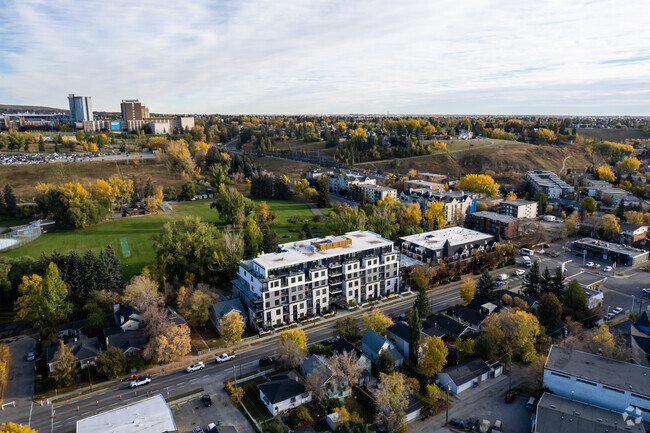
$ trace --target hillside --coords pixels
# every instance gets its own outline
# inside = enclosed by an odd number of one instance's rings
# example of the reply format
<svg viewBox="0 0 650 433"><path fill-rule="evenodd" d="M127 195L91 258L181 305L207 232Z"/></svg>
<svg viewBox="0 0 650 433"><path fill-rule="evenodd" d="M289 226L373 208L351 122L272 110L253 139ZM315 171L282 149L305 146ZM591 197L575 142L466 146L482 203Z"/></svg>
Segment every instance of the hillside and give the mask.
<svg viewBox="0 0 650 433"><path fill-rule="evenodd" d="M40 106L22 105L10 105L0 104L0 113L28 112L45 113L54 113L65 112L69 111L68 109L56 108Z"/></svg>
<svg viewBox="0 0 650 433"><path fill-rule="evenodd" d="M587 139L593 139L607 141L612 141L623 142L627 139L633 139L650 138L640 129L620 128L622 129L610 129L599 128L595 129L581 129L577 130L577 134Z"/></svg>

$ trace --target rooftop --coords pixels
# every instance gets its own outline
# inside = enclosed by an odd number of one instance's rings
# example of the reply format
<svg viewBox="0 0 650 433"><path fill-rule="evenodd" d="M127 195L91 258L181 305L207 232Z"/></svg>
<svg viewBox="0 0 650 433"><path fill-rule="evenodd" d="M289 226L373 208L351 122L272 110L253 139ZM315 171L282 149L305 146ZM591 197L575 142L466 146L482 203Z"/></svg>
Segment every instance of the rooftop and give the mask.
<svg viewBox="0 0 650 433"><path fill-rule="evenodd" d="M527 180L532 181L538 185L542 186L553 187L558 187L564 189L568 189L573 191L573 187L572 187L565 182L556 174L550 171L537 170L527 172Z"/></svg>
<svg viewBox="0 0 650 433"><path fill-rule="evenodd" d="M572 280L577 280L583 288L590 288L594 286L598 285L606 281L608 277L604 277L601 275L594 274L589 272L582 271L574 275L565 277L565 281L569 282Z"/></svg>
<svg viewBox="0 0 650 433"><path fill-rule="evenodd" d="M577 245L590 248L595 248L603 250L607 250L618 253L630 255L634 257L639 256L644 254L648 254L647 251L627 246L604 241L598 240L591 238L585 238L578 240L574 241L573 244L575 246Z"/></svg>
<svg viewBox="0 0 650 433"><path fill-rule="evenodd" d="M536 431L542 433L599 433L612 432L617 430L644 433L642 424L633 424L628 428L621 414L548 393L543 393L537 408L537 426Z"/></svg>
<svg viewBox="0 0 650 433"><path fill-rule="evenodd" d="M362 185L359 185L359 188L377 191L397 191L393 188L378 185L366 184Z"/></svg>
<svg viewBox="0 0 650 433"><path fill-rule="evenodd" d="M518 219L507 215L499 214L495 212L487 211L481 211L470 214L473 216L487 218L493 220L500 221L506 223L517 221Z"/></svg>
<svg viewBox="0 0 650 433"><path fill-rule="evenodd" d="M138 402L121 407L114 410L102 413L77 421L77 433L153 433L158 433L176 430L176 426L170 409L161 394L152 397L143 399Z"/></svg>
<svg viewBox="0 0 650 433"><path fill-rule="evenodd" d="M393 245L392 241L388 240L373 232L367 231L355 231L347 233L343 236L328 236L324 238L318 238L282 244L278 246L281 252L264 254L257 257L251 261L266 269L282 268L310 261L319 260L376 248L391 246ZM315 244L322 245L328 242L337 242L340 238L346 238L351 241L349 244L327 249L319 249Z"/></svg>
<svg viewBox="0 0 650 433"><path fill-rule="evenodd" d="M458 226L437 230L408 236L400 237L402 241L411 243L429 249L442 249L447 240L451 246L461 245L469 243L487 242L493 240L494 236Z"/></svg>
<svg viewBox="0 0 650 433"><path fill-rule="evenodd" d="M645 395L650 397L650 368L641 366L596 355L553 345L550 351L546 362L545 369L549 369L590 380L612 387Z"/></svg>
<svg viewBox="0 0 650 433"><path fill-rule="evenodd" d="M490 367L481 358L473 358L454 366L443 369L441 373L446 373L457 386L468 382L490 371Z"/></svg>
<svg viewBox="0 0 650 433"><path fill-rule="evenodd" d="M418 185L429 188L439 188L443 186L442 184L429 181L419 180L408 180L403 183L408 184Z"/></svg>
<svg viewBox="0 0 650 433"><path fill-rule="evenodd" d="M505 205L518 206L526 206L534 204L538 203L537 202L520 199L517 199L513 200L507 200L501 203Z"/></svg>

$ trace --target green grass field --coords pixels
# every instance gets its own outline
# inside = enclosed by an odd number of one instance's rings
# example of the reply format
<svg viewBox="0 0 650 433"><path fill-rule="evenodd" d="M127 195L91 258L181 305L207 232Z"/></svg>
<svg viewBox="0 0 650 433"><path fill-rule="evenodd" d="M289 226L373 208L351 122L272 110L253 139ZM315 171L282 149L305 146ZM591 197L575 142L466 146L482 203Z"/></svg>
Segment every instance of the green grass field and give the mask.
<svg viewBox="0 0 650 433"><path fill-rule="evenodd" d="M176 204L172 215L159 214L127 218L103 222L94 226L78 230L47 233L32 242L14 250L0 254L9 257L31 256L38 259L42 251L49 253L55 250L62 252L76 250L81 254L88 249L96 251L111 243L115 249L124 266L124 277L128 279L140 273L143 267L154 262L155 257L152 236L161 233L164 224L168 221L190 215L196 215L203 221L212 223L223 229L224 224L218 220L216 211L210 208L210 202L183 202ZM293 201L266 200L272 210L278 214L277 222L271 228L278 233L280 243L298 240L302 223L295 225L288 222L290 216L297 215L309 222L309 226L320 229L314 235L329 235L329 226L327 221L315 223L311 220L313 213L305 203ZM127 240L131 255L127 258L123 258L120 240L123 236ZM291 236L283 239L282 236Z"/></svg>

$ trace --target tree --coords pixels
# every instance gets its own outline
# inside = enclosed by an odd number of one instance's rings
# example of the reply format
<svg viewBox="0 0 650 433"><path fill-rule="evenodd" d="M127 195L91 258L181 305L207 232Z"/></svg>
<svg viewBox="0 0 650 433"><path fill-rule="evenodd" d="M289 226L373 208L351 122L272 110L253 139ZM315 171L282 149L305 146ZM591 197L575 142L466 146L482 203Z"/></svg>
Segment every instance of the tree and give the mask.
<svg viewBox="0 0 650 433"><path fill-rule="evenodd" d="M619 167L621 171L626 172L634 172L639 169L640 165L640 161L635 157L633 156L625 156L619 164Z"/></svg>
<svg viewBox="0 0 650 433"><path fill-rule="evenodd" d="M562 305L554 293L546 293L540 296L538 314L539 320L542 325L548 328L554 327L561 318L562 310Z"/></svg>
<svg viewBox="0 0 650 433"><path fill-rule="evenodd" d="M386 335L388 327L389 327L393 324L392 320L385 315L380 311L376 309L372 311L370 315L367 313L363 313L362 318L363 329L372 329L376 332L382 335Z"/></svg>
<svg viewBox="0 0 650 433"><path fill-rule="evenodd" d="M332 226L337 233L346 233L351 231L364 230L366 227L367 218L365 212L361 209L357 210L344 204L339 210L336 206L330 216Z"/></svg>
<svg viewBox="0 0 650 433"><path fill-rule="evenodd" d="M317 187L318 195L317 204L319 208L325 208L330 207L330 200L329 181L327 176L320 176L317 181Z"/></svg>
<svg viewBox="0 0 650 433"><path fill-rule="evenodd" d="M338 319L335 323L335 335L340 336L349 340L354 341L358 340L361 337L359 327L355 319L349 316L344 318Z"/></svg>
<svg viewBox="0 0 650 433"><path fill-rule="evenodd" d="M564 276L561 267L557 266L555 273L552 278L552 282L551 287L552 293L555 294L558 299L560 298L562 293L564 289Z"/></svg>
<svg viewBox="0 0 650 433"><path fill-rule="evenodd" d="M599 179L602 180L606 181L611 183L615 181L616 177L616 176L609 165L605 164L602 164L596 171Z"/></svg>
<svg viewBox="0 0 650 433"><path fill-rule="evenodd" d="M427 317L430 313L430 305L428 295L426 289L419 289L416 299L413 306L415 311L416 309L420 317Z"/></svg>
<svg viewBox="0 0 650 433"><path fill-rule="evenodd" d="M78 365L79 361L68 346L67 347L61 339L59 342L59 347L56 352L53 359L54 369L51 375L58 387L65 387L74 384L79 369Z"/></svg>
<svg viewBox="0 0 650 433"><path fill-rule="evenodd" d="M157 283L147 276L141 275L133 277L127 286L122 297L122 301L134 308L141 313L151 308L155 308L162 303L163 299L162 294L158 291L158 287Z"/></svg>
<svg viewBox="0 0 650 433"><path fill-rule="evenodd" d="M418 308L413 308L409 320L409 358L411 365L415 366L418 362L419 352L420 342L421 344L422 331L420 318Z"/></svg>
<svg viewBox="0 0 650 433"><path fill-rule="evenodd" d="M491 176L482 174L468 174L460 179L458 186L459 190L479 192L485 194L489 197L498 197L499 186Z"/></svg>
<svg viewBox="0 0 650 433"><path fill-rule="evenodd" d="M554 143L557 139L555 132L551 130L544 128L539 128L537 131L537 142L541 144L546 143Z"/></svg>
<svg viewBox="0 0 650 433"><path fill-rule="evenodd" d="M565 229L568 235L575 235L577 232L580 221L579 215L577 211L575 211L565 219Z"/></svg>
<svg viewBox="0 0 650 433"><path fill-rule="evenodd" d="M113 379L118 377L125 372L127 364L126 356L122 349L115 347L108 347L107 350L98 352L96 361L97 371L108 379Z"/></svg>
<svg viewBox="0 0 650 433"><path fill-rule="evenodd" d="M245 250L247 255L251 256L257 254L258 251L263 239L262 233L254 219L249 218L246 224L243 235L245 246Z"/></svg>
<svg viewBox="0 0 650 433"><path fill-rule="evenodd" d="M540 294L542 294L549 293L553 291L553 279L547 266L541 276L540 281Z"/></svg>
<svg viewBox="0 0 650 433"><path fill-rule="evenodd" d="M143 352L143 357L157 363L168 363L179 359L188 354L191 350L191 345L190 328L187 326L178 326L171 322L166 322L163 327L164 331L150 338Z"/></svg>
<svg viewBox="0 0 650 433"><path fill-rule="evenodd" d="M506 196L505 200L508 201L516 200L517 199L517 195L512 191L509 191Z"/></svg>
<svg viewBox="0 0 650 433"><path fill-rule="evenodd" d="M469 277L464 277L460 287L460 296L466 303L470 303L474 298L476 290L476 282L473 278Z"/></svg>
<svg viewBox="0 0 650 433"><path fill-rule="evenodd" d="M597 208L597 204L596 200L592 197L588 196L583 199L582 204L584 209L588 214L592 214L596 209Z"/></svg>
<svg viewBox="0 0 650 433"><path fill-rule="evenodd" d="M340 406L342 407L337 407L334 411L337 415L337 420L336 424L339 428L342 426L347 426L351 424L357 424L361 422L360 415L356 412L349 413L345 406Z"/></svg>
<svg viewBox="0 0 650 433"><path fill-rule="evenodd" d="M0 424L0 433L37 433L37 430L29 428L29 426L25 425L19 425L12 422L8 422Z"/></svg>
<svg viewBox="0 0 650 433"><path fill-rule="evenodd" d="M236 405L240 404L243 398L244 394L243 388L236 384L234 386L228 381L224 387L225 391L229 395L232 405Z"/></svg>
<svg viewBox="0 0 650 433"><path fill-rule="evenodd" d="M541 213L545 213L545 212L547 205L547 195L542 191L537 191L534 195L533 199L538 203L538 208Z"/></svg>
<svg viewBox="0 0 650 433"><path fill-rule="evenodd" d="M377 362L377 366L380 372L385 373L389 373L394 370L395 366L395 361L391 354L387 351L382 351L380 354Z"/></svg>
<svg viewBox="0 0 650 433"><path fill-rule="evenodd" d="M497 295L497 288L496 284L492 278L486 269L478 280L476 284L476 295L481 298L492 300L496 299Z"/></svg>
<svg viewBox="0 0 650 433"><path fill-rule="evenodd" d="M445 227L448 223L445 219L445 209L443 201L434 201L432 202L428 202L427 209L424 213L424 219L428 222L431 229L436 230Z"/></svg>
<svg viewBox="0 0 650 433"><path fill-rule="evenodd" d="M485 334L493 340L498 348L502 359L506 362L510 362L514 356L519 356L523 362L527 362L534 361L536 354L534 344L540 332L539 323L536 317L531 314L506 307L502 309L499 313L493 313L486 318L485 327Z"/></svg>
<svg viewBox="0 0 650 433"><path fill-rule="evenodd" d="M567 309L571 316L579 320L579 318L586 309L586 304L587 300L585 291L577 280L571 280L567 286L563 293L563 303L565 308Z"/></svg>
<svg viewBox="0 0 650 433"><path fill-rule="evenodd" d="M4 207L6 215L12 217L12 218L16 216L17 208L16 199L14 195L13 190L10 184L6 184L4 190L3 196L5 204Z"/></svg>
<svg viewBox="0 0 650 433"><path fill-rule="evenodd" d="M215 190L219 190L221 184L227 186L232 185L232 181L228 174L228 166L221 164L214 164L209 171L209 180L210 184Z"/></svg>
<svg viewBox="0 0 650 433"><path fill-rule="evenodd" d="M105 318L103 314L96 312L89 315L86 319L84 323L84 329L83 327L84 334L90 337L98 336L102 331L105 327Z"/></svg>
<svg viewBox="0 0 650 433"><path fill-rule="evenodd" d="M358 384L364 369L363 365L359 363L359 359L354 351L344 351L341 353L335 353L329 360L329 368L336 383L341 386L347 383L350 386L355 386Z"/></svg>
<svg viewBox="0 0 650 433"><path fill-rule="evenodd" d="M384 424L386 431L400 431L404 425L405 421L405 412L409 402L409 395L412 390L408 389L407 381L405 376L398 372L393 372L389 374L380 373L378 390L375 394L375 398L377 409L377 421Z"/></svg>
<svg viewBox="0 0 650 433"><path fill-rule="evenodd" d="M617 219L613 214L607 214L602 217L602 222L603 234L604 238L608 240L612 240L618 237L620 230L620 226Z"/></svg>
<svg viewBox="0 0 650 433"><path fill-rule="evenodd" d="M441 391L439 387L437 385L433 384L428 384L426 387L427 391L426 398L426 403L430 405L434 405L440 400L441 396Z"/></svg>
<svg viewBox="0 0 650 433"><path fill-rule="evenodd" d="M240 313L236 311L232 311L222 316L218 323L218 328L219 332L228 347L231 343L236 343L241 340L244 330L244 320Z"/></svg>
<svg viewBox="0 0 650 433"><path fill-rule="evenodd" d="M305 380L306 388L312 392L312 396L315 401L322 405L326 403L329 395L328 392L327 382L330 375L327 365L321 364L318 367L306 375Z"/></svg>
<svg viewBox="0 0 650 433"><path fill-rule="evenodd" d="M410 272L410 276L414 284L417 289L428 289L430 281L434 274L433 268L429 266L419 265L415 265Z"/></svg>
<svg viewBox="0 0 650 433"><path fill-rule="evenodd" d="M300 329L293 329L281 332L278 341L278 348L279 360L281 364L287 367L296 367L300 365L306 356L307 350L307 339L304 332Z"/></svg>
<svg viewBox="0 0 650 433"><path fill-rule="evenodd" d="M19 310L17 316L20 319L31 318L36 326L41 327L62 322L67 318L72 309L72 305L66 301L68 293L66 285L61 278L57 267L54 263L50 263L43 279L35 274L30 277L24 276L22 282L18 289L21 295L16 304Z"/></svg>
<svg viewBox="0 0 650 433"><path fill-rule="evenodd" d="M212 304L212 297L203 290L194 288L189 296L185 297L182 307L179 300L179 310L188 321L191 327L203 326L209 319L209 309Z"/></svg>
<svg viewBox="0 0 650 433"><path fill-rule="evenodd" d="M527 279L525 279L524 286L524 291L526 295L531 297L536 300L539 299L541 288L541 280L539 267L539 263L536 259L532 265L530 271L527 275Z"/></svg>
<svg viewBox="0 0 650 433"><path fill-rule="evenodd" d="M396 215L394 211L390 206L382 205L378 205L374 207L368 219L368 223L373 231L380 234L383 238L391 239L398 229L400 225L396 223Z"/></svg>
<svg viewBox="0 0 650 433"><path fill-rule="evenodd" d="M109 243L106 248L101 250L99 256L99 264L101 268L102 284L102 288L106 290L121 293L123 289L123 277L121 264L111 244Z"/></svg>
<svg viewBox="0 0 650 433"><path fill-rule="evenodd" d="M431 337L425 337L421 347L422 349L422 356L419 361L419 365L420 369L425 376L431 378L443 369L448 354L448 350L440 337L435 336Z"/></svg>
<svg viewBox="0 0 650 433"><path fill-rule="evenodd" d="M224 185L221 185L218 192L215 196L215 200L210 206L211 208L215 208L219 214L219 218L227 224L231 224L238 228L242 227L247 216L253 209L253 204L250 199L246 198L233 187L228 188Z"/></svg>

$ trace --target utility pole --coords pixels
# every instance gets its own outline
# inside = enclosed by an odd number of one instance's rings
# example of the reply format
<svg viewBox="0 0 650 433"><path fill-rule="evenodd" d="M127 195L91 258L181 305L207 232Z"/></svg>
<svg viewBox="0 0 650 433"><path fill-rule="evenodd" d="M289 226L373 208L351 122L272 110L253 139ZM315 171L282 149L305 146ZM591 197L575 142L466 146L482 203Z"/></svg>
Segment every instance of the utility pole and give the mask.
<svg viewBox="0 0 650 433"><path fill-rule="evenodd" d="M450 386L448 383L447 387L446 406L446 420L445 425L449 424L448 423L448 421L449 399Z"/></svg>

